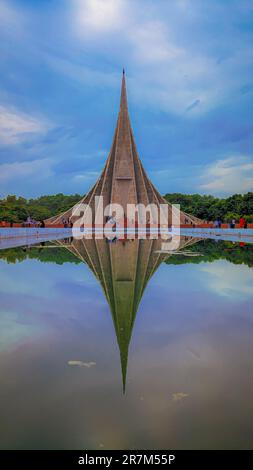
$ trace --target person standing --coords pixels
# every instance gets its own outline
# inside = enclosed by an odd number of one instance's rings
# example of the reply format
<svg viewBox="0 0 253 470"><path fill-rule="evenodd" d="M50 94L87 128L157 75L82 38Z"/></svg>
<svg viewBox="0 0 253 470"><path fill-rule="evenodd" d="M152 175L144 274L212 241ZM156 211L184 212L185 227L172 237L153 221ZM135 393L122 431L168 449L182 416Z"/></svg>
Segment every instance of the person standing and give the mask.
<svg viewBox="0 0 253 470"><path fill-rule="evenodd" d="M239 226L240 228L244 228L245 222L246 222L244 218L243 217L242 215L239 220Z"/></svg>

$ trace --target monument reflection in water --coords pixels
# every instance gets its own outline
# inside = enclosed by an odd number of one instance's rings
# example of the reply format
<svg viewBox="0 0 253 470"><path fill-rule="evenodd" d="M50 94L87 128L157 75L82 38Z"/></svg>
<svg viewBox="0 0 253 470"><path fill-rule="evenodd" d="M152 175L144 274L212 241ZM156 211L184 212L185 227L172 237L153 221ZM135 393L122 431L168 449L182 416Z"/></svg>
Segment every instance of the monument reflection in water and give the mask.
<svg viewBox="0 0 253 470"><path fill-rule="evenodd" d="M87 265L91 270L101 285L111 310L112 317L120 353L120 357L122 374L123 392L125 393L129 345L135 320L139 305L145 289L149 281L162 262L164 261L175 252L162 251L164 240L160 239L134 239L118 240L113 243L109 240L105 238L101 239L78 239L73 238L60 241L56 241L56 244L67 249ZM198 239L189 237L180 237L178 251L199 241Z"/></svg>

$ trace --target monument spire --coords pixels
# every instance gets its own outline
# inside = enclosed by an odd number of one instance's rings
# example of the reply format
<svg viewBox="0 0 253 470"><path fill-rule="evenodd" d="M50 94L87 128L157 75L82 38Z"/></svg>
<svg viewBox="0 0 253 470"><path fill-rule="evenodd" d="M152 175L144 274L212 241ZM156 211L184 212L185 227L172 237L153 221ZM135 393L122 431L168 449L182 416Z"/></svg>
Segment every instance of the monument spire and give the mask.
<svg viewBox="0 0 253 470"><path fill-rule="evenodd" d="M122 79L121 90L120 108L120 112L122 110L126 111L128 110L127 99L126 86L125 71L123 67Z"/></svg>
<svg viewBox="0 0 253 470"><path fill-rule="evenodd" d="M130 343L136 316L144 291L149 281L162 262L168 258L169 254L161 251L162 239L135 240L131 243L124 244L119 242L115 244L108 244L106 239L73 239L70 243L63 240L56 241L56 245L64 247L85 263L95 275L103 290L108 303L109 304L120 354L121 371L122 379L123 393L125 393L129 347ZM181 237L179 250L183 248L199 241L199 239L194 238L190 240L189 237Z"/></svg>
<svg viewBox="0 0 253 470"><path fill-rule="evenodd" d="M104 207L115 203L121 205L126 216L127 204L142 204L146 206L149 204L168 204L169 222L171 224L172 211L172 207L158 192L149 179L140 160L131 125L128 110L125 70L123 68L121 88L120 107L112 144L111 149L100 177L95 184L79 203L86 204L95 214L95 196L103 196ZM63 218L69 218L73 223L78 217L73 215L73 207L67 211L59 215L46 220L46 224L52 224L61 223ZM180 219L181 223L193 222L198 224L199 220L181 212Z"/></svg>

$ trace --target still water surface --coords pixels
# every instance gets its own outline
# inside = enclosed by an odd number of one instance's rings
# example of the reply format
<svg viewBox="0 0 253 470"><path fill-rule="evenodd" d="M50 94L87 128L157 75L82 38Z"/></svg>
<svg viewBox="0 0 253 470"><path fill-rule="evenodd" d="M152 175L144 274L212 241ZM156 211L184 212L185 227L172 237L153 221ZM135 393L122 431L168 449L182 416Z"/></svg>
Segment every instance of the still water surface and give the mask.
<svg viewBox="0 0 253 470"><path fill-rule="evenodd" d="M253 448L253 246L208 240L188 245L183 239L182 250L187 254L167 257L158 253L158 246L151 246L150 241L121 243L106 246L103 241L94 248L92 242L86 246L76 245L67 240L38 247L9 249L0 251L0 415L0 445L2 449L135 449ZM197 256L189 256L189 251L195 252Z"/></svg>

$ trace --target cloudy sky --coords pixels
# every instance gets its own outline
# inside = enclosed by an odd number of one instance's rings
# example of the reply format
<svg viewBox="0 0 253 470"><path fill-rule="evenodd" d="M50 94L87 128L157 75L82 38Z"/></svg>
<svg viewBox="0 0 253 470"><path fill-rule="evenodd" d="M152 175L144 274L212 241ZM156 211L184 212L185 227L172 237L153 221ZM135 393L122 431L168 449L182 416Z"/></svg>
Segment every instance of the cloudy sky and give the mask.
<svg viewBox="0 0 253 470"><path fill-rule="evenodd" d="M253 20L253 4L251 0L155 0L0 0L0 197L10 193L31 197L59 192L70 193L85 193L98 177L109 152L118 110L122 68L126 68L129 107L139 154L150 177L161 192L205 193L226 196L236 192L242 193L252 190L253 172L253 106L253 56L252 52Z"/></svg>

